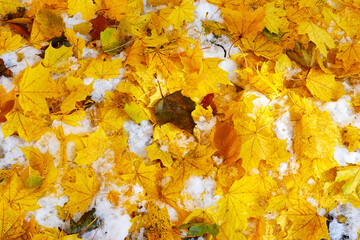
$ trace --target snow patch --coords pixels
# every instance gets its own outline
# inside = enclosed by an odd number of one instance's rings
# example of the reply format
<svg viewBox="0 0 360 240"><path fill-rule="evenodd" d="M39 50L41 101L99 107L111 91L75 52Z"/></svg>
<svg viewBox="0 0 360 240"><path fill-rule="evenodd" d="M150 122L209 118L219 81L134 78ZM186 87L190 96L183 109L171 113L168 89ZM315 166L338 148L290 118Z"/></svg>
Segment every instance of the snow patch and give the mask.
<svg viewBox="0 0 360 240"><path fill-rule="evenodd" d="M11 168L11 165L17 164L21 165L25 163L25 158L22 151L19 147L28 147L28 146L27 142L17 136L12 136L6 137L3 141L3 134L1 130L0 131L0 169L7 169Z"/></svg>
<svg viewBox="0 0 360 240"><path fill-rule="evenodd" d="M293 153L292 144L292 139L294 135L294 129L293 131L294 124L295 123L291 121L289 111L287 111L277 119L274 122L274 129L275 133L279 139L284 140L286 140L287 145L286 149L292 154Z"/></svg>
<svg viewBox="0 0 360 240"><path fill-rule="evenodd" d="M141 121L139 125L135 123L135 122L131 120L124 122L123 126L129 137L127 142L130 148L130 151L143 158L147 157L147 150L144 148L148 146L152 143L153 128L150 122L146 120Z"/></svg>
<svg viewBox="0 0 360 240"><path fill-rule="evenodd" d="M345 147L335 147L334 156L335 160L338 162L339 166L347 166L347 164L357 164L360 160L360 150L358 149L357 149L353 152L349 152L349 150Z"/></svg>
<svg viewBox="0 0 360 240"><path fill-rule="evenodd" d="M28 216L29 218L32 214L40 226L52 228L63 228L64 223L59 217L57 213L58 213L56 207L57 206L63 207L66 202L68 202L68 198L67 196L55 197L54 195L50 195L50 196L39 199L37 203L41 208L29 213Z"/></svg>
<svg viewBox="0 0 360 240"><path fill-rule="evenodd" d="M211 206L215 206L217 201L219 200L221 196L215 195L216 182L212 179L208 177L208 178L193 175L185 182L185 186L181 194L184 195L184 206L187 211L191 211L195 209L206 209Z"/></svg>
<svg viewBox="0 0 360 240"><path fill-rule="evenodd" d="M357 239L358 231L360 227L360 208L356 208L349 203L341 205L334 208L329 214L330 221L329 226L329 231L330 239L332 240L353 239ZM342 216L346 217L345 223L339 223L337 216Z"/></svg>
<svg viewBox="0 0 360 240"><path fill-rule="evenodd" d="M352 107L350 106L349 102L351 102L351 100L350 96L345 95L342 97L337 101L333 102L327 102L321 106L319 106L320 111L325 111L327 110L330 114L331 117L334 122L338 123L340 127L343 127L350 124L353 120L354 116L354 111Z"/></svg>

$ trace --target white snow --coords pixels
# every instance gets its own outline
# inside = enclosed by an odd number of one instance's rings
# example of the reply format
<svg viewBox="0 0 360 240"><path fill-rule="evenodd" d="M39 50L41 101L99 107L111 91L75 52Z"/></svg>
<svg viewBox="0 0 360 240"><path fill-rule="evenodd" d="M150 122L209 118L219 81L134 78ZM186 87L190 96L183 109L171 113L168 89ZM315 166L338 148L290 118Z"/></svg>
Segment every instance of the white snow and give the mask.
<svg viewBox="0 0 360 240"><path fill-rule="evenodd" d="M29 213L28 216L29 218L32 214L36 220L40 225L51 228L58 228L62 229L64 225L64 223L59 217L57 213L58 213L56 207L57 206L63 207L66 202L68 202L68 198L67 196L55 197L54 195L50 195L50 196L45 197L38 200L38 204L41 208Z"/></svg>
<svg viewBox="0 0 360 240"><path fill-rule="evenodd" d="M354 115L354 111L352 107L350 106L349 102L351 102L351 100L350 96L346 95L342 96L338 101L332 102L327 102L325 103L321 106L318 108L322 111L326 111L327 110L330 114L330 115L334 122L338 123L340 127L343 127L349 124L353 121Z"/></svg>
<svg viewBox="0 0 360 240"><path fill-rule="evenodd" d="M347 164L357 164L360 160L360 150L358 150L358 149L353 152L349 152L347 148L345 147L335 147L334 157L337 162L338 162L339 166L347 166Z"/></svg>
<svg viewBox="0 0 360 240"><path fill-rule="evenodd" d="M82 238L86 240L91 240L95 235L95 239L105 239L112 240L125 239L129 232L129 230L132 224L131 219L129 215L124 213L124 210L118 207L114 207L107 199L106 201L106 196L97 199L96 204L96 209L95 214L98 218L102 220L102 224L99 229L95 229L86 233L82 235Z"/></svg>
<svg viewBox="0 0 360 240"><path fill-rule="evenodd" d="M294 135L294 129L293 131L294 124L295 123L290 120L290 115L289 111L287 111L274 121L274 129L275 133L279 139L284 140L286 140L287 145L286 149L291 153L293 153L292 144L292 139Z"/></svg>
<svg viewBox="0 0 360 240"><path fill-rule="evenodd" d="M333 220L329 223L329 234L331 240L338 240L347 239L356 240L358 235L358 231L360 227L360 208L355 208L349 203L341 205L334 208L329 214ZM346 217L345 223L340 223L337 219L338 216L342 216ZM348 238L344 238L344 236L348 236Z"/></svg>
<svg viewBox="0 0 360 240"><path fill-rule="evenodd" d="M219 200L221 196L215 194L216 182L209 177L206 178L199 176L192 175L185 183L185 186L181 194L184 195L184 199L183 203L186 210L191 211L195 209L206 209L211 206L215 206L217 201Z"/></svg>
<svg viewBox="0 0 360 240"><path fill-rule="evenodd" d="M17 136L12 136L6 137L3 141L3 134L1 130L0 131L0 169L6 169L11 168L12 163L13 164L17 164L21 165L25 163L25 158L22 151L19 147L27 147L28 143L22 139Z"/></svg>
<svg viewBox="0 0 360 240"><path fill-rule="evenodd" d="M130 148L130 151L141 157L146 158L147 154L147 150L144 148L148 146L152 143L153 128L150 122L146 120L141 121L139 125L134 122L135 121L130 120L125 122L123 126L129 137L127 142Z"/></svg>
<svg viewBox="0 0 360 240"><path fill-rule="evenodd" d="M106 91L111 91L115 90L117 86L120 82L122 77L122 75L118 75L120 76L116 78L111 78L107 80L103 79L98 79L94 81L93 86L93 92L91 93L91 97L93 101L97 102L101 102L104 98Z"/></svg>
<svg viewBox="0 0 360 240"><path fill-rule="evenodd" d="M91 126L91 119L89 115L86 115L83 119L78 121L79 126L72 126L63 122L58 120L54 120L52 124L52 127L55 128L62 126L65 136L72 134L83 136L88 135L86 134L94 132L96 128Z"/></svg>
<svg viewBox="0 0 360 240"><path fill-rule="evenodd" d="M59 153L61 144L57 138L55 133L50 132L46 132L38 141L33 144L33 146L39 149L42 154L46 153L44 152L48 152L56 159L55 162L55 166L56 168L58 164L60 159L60 155Z"/></svg>

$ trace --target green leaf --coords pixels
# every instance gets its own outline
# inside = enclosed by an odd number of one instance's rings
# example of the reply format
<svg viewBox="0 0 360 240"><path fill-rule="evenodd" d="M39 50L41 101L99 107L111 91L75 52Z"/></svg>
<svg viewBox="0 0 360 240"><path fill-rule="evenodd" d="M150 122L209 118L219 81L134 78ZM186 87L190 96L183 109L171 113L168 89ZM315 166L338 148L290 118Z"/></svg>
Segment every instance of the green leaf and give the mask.
<svg viewBox="0 0 360 240"><path fill-rule="evenodd" d="M263 33L270 41L279 42L281 39L286 33L283 32L279 29L277 34L275 33L270 32L266 27L263 31Z"/></svg>
<svg viewBox="0 0 360 240"><path fill-rule="evenodd" d="M76 222L75 221L71 219L70 222L70 224L71 234L75 234L83 232L90 231L99 227L100 223L100 220L96 217L94 216L95 210L95 208L94 208L89 211L83 214L81 218Z"/></svg>
<svg viewBox="0 0 360 240"><path fill-rule="evenodd" d="M195 126L195 124L192 118L191 113L195 108L196 104L188 97L181 95L181 91L177 91L159 100L155 105L155 114L157 118L158 123L162 125L163 124L170 122L182 129L192 133Z"/></svg>
<svg viewBox="0 0 360 240"><path fill-rule="evenodd" d="M39 176L34 175L30 175L26 178L25 182L25 186L29 188L36 188L41 185L41 177Z"/></svg>
<svg viewBox="0 0 360 240"><path fill-rule="evenodd" d="M120 52L123 48L124 42L125 42L125 38L120 29L112 28L108 28L101 32L100 37L101 42L103 51L106 53L115 55L116 54Z"/></svg>
<svg viewBox="0 0 360 240"><path fill-rule="evenodd" d="M187 223L189 224L184 224L178 227L189 229L188 235L199 237L204 235L205 234L211 234L213 238L214 237L219 233L220 228L221 227L216 224L206 223Z"/></svg>

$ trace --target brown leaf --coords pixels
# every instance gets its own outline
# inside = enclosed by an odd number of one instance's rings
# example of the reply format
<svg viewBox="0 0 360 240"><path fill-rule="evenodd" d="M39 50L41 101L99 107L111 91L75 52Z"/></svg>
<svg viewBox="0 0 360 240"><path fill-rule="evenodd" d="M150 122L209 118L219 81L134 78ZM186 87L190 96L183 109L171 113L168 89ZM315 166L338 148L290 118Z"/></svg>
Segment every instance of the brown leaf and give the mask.
<svg viewBox="0 0 360 240"><path fill-rule="evenodd" d="M90 21L90 22L93 26L92 31L91 29L90 34L92 38L92 40L96 40L100 39L100 33L105 30L108 26L109 22L108 21L104 16L100 15L99 16L91 20Z"/></svg>

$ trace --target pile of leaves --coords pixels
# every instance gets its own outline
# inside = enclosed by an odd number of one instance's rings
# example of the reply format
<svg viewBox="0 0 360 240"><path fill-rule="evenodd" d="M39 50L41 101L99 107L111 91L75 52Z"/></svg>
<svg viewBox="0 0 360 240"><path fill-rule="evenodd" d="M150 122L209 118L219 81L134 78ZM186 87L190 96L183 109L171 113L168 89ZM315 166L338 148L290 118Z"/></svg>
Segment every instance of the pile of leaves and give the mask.
<svg viewBox="0 0 360 240"><path fill-rule="evenodd" d="M34 48L41 50L41 60L17 74L12 73L13 66L6 65L6 59L0 59L0 75L13 83L13 90L0 88L0 120L4 137L17 136L30 144L22 148L25 159L0 170L0 239L78 239L84 231L100 228L103 220L96 217L97 197L105 194L114 208L122 208L132 219L128 237L142 231L148 239L179 239L191 236L222 239L329 239L326 215L339 204L350 203L359 208L359 163L340 166L334 158L335 147L347 147L350 152L360 147L359 128L334 122L328 111L318 109L324 104L345 96L355 114L360 110L359 94L353 88L359 83L360 61L360 27L360 3L351 0L317 1L297 0L257 1L207 0L217 6L223 21L214 21L209 13L195 33L195 6L200 3L190 0L149 0L145 7L142 0L33 0L24 5L16 0L2 0L0 11L0 54L13 52L21 63L25 56L19 51ZM215 206L192 209L186 206L191 196L182 193L186 182L193 175L214 180L216 184L215 194L220 196ZM38 224L31 212L39 208L38 199L50 196L66 195L69 201L54 214L71 226L64 229L49 228ZM152 123L153 141L146 147L147 155L140 157L133 153L123 126L128 121ZM236 64L236 78L229 80L228 73L218 66L224 59L203 57L206 36L211 36L210 47L215 47ZM122 80L113 91L107 91L101 102L91 99L94 84L101 79L109 81L117 78ZM34 146L45 134L52 134L59 141L59 150L55 156ZM287 116L294 133L287 139L280 139L275 131L276 122ZM83 22L67 27L63 18L81 13ZM94 167L100 158L112 167L101 173ZM69 130L88 123L88 132L73 132ZM227 49L217 43L228 38L234 45ZM132 186L139 186L144 190L137 194ZM171 218L167 209L172 209L176 216ZM133 201L123 201L134 195L138 197ZM260 99L268 99L269 103L258 104ZM139 209L139 203L145 203L145 211ZM99 52L90 57L84 53Z"/></svg>

